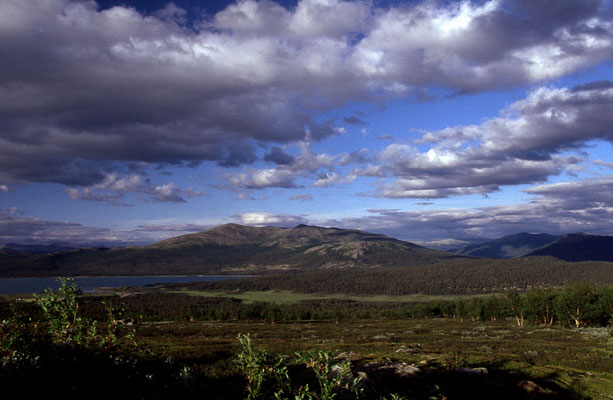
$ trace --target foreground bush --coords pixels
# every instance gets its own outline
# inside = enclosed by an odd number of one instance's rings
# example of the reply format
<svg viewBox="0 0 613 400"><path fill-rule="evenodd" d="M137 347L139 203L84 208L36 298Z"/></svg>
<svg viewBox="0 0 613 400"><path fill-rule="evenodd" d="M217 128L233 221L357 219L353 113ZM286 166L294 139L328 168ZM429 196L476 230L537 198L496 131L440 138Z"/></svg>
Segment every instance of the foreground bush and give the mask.
<svg viewBox="0 0 613 400"><path fill-rule="evenodd" d="M297 353L295 359L291 360L278 354L256 349L253 345L249 335L239 335L238 339L241 345L241 351L237 354L236 363L239 369L245 375L247 396L247 400L267 399L324 400L332 400L342 393L346 396L353 394L354 399L358 397L360 392L360 377L354 377L349 360L337 360L334 353L320 350L311 350L304 353ZM301 382L293 387L289 375L289 365L308 369L314 374L318 388L313 388L307 383Z"/></svg>

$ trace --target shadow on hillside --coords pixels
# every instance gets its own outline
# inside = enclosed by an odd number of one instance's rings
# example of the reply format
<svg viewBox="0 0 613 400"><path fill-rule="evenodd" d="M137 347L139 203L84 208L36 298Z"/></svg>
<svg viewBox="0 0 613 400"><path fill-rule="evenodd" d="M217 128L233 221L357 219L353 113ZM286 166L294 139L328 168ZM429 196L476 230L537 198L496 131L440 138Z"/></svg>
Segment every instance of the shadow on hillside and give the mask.
<svg viewBox="0 0 613 400"><path fill-rule="evenodd" d="M355 367L357 372L361 372L364 379L364 385L366 398L371 399L389 398L390 394L397 394L410 399L464 399L479 400L558 399L581 400L587 398L568 388L558 385L560 374L554 373L537 378L521 373L502 370L500 365L492 364L485 364L478 368L458 368L453 370L442 368L420 368L416 371L413 367L395 363L373 363Z"/></svg>
<svg viewBox="0 0 613 400"><path fill-rule="evenodd" d="M245 378L236 374L232 368L214 373L208 370L207 364L227 355L224 351L196 361L202 368L185 369L179 359L172 363L158 359L141 360L75 351L70 350L55 354L37 367L14 370L0 369L0 384L3 389L3 398L96 399L185 399L237 400L245 398ZM482 365L481 369L460 368L452 370L439 367L416 367L401 363L363 362L354 365L354 371L362 377L363 400L374 400L391 399L391 393L413 400L445 399L450 400L465 399L478 400L557 399L582 400L587 398L570 389L559 385L560 378L556 373L536 379L525 374L502 370L500 365L490 364ZM295 366L290 369L292 380L292 386L296 388L307 383L312 389L318 386L311 370ZM335 399L342 400L353 398L340 393Z"/></svg>

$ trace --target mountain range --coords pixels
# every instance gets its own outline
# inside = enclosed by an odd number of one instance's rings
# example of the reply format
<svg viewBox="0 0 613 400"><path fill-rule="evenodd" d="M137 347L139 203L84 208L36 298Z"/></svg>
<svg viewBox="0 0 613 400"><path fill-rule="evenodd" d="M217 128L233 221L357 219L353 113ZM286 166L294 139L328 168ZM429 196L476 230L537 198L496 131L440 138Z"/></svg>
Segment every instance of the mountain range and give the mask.
<svg viewBox="0 0 613 400"><path fill-rule="evenodd" d="M468 245L455 249L449 250L455 253L479 257L493 258L502 259L518 257L524 256L537 249L553 242L559 238L559 236L544 234L519 233L519 234L510 235L495 239Z"/></svg>
<svg viewBox="0 0 613 400"><path fill-rule="evenodd" d="M245 274L256 274L291 271L420 266L459 260L482 258L505 259L523 257L548 256L567 261L613 261L613 237L582 234L556 235L521 233L466 246L450 252L431 249L383 235L354 230L301 225L291 228L246 226L235 224L226 224L202 232L178 236L146 246L134 246L119 248L83 248L71 249L69 245L63 243L41 246L11 244L0 249L0 276L65 276L88 275Z"/></svg>
<svg viewBox="0 0 613 400"><path fill-rule="evenodd" d="M451 252L470 256L503 259L536 256L551 256L562 260L575 262L582 261L613 261L613 237L579 233L555 236L546 234L519 233L514 235L510 235L476 244L467 245L458 249L452 249Z"/></svg>
<svg viewBox="0 0 613 400"><path fill-rule="evenodd" d="M386 267L423 265L466 256L429 249L386 236L362 231L301 225L291 228L242 226L237 224L226 224L202 232L184 235L164 240L148 246L116 248L87 248L43 254L36 254L6 250L0 251L0 276L114 275L207 274L256 274L269 272L318 268L329 269L339 269L359 267Z"/></svg>
<svg viewBox="0 0 613 400"><path fill-rule="evenodd" d="M44 244L28 244L8 243L1 248L0 250L7 252L14 251L12 252L37 253L50 253L60 251L64 251L73 250L79 248L78 246L74 246L68 243L60 242L54 242L56 243Z"/></svg>

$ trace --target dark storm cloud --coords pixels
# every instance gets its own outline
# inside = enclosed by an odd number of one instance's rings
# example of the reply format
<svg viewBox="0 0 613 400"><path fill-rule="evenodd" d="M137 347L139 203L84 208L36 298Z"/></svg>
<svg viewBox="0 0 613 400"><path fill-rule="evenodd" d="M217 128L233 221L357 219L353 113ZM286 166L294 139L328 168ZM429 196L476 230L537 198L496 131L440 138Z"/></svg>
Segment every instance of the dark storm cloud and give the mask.
<svg viewBox="0 0 613 400"><path fill-rule="evenodd" d="M343 117L343 121L348 124L355 125L365 125L366 123L361 117L354 115L350 115L352 116Z"/></svg>
<svg viewBox="0 0 613 400"><path fill-rule="evenodd" d="M53 182L87 187L101 183L117 163L143 162L190 166L209 160L227 168L256 161L254 143L290 143L303 140L320 140L338 133L333 122L315 123L316 114L346 104L348 100L381 101L409 95L422 96L427 87L441 87L458 93L494 89L556 78L612 57L611 16L603 13L600 1L447 3L428 2L378 9L367 2L302 0L291 11L273 2L241 1L201 21L172 6L145 16L131 8L117 7L99 10L95 2L59 0L41 1L4 0L0 5L0 184L19 182ZM185 28L186 18L196 29Z"/></svg>
<svg viewBox="0 0 613 400"><path fill-rule="evenodd" d="M265 155L264 160L278 165L285 165L290 164L295 161L295 157L284 152L283 149L277 146L273 146L268 154Z"/></svg>

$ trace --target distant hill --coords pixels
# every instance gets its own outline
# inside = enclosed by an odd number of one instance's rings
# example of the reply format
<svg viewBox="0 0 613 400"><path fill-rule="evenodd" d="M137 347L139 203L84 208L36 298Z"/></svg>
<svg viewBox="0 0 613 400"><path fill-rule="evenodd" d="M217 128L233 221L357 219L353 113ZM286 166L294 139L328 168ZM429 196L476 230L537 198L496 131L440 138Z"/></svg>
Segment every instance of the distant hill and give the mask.
<svg viewBox="0 0 613 400"><path fill-rule="evenodd" d="M613 236L602 236L579 233L580 234L570 234L561 236L554 241L530 252L525 256L551 256L563 260L575 262L582 261L613 261Z"/></svg>
<svg viewBox="0 0 613 400"><path fill-rule="evenodd" d="M49 253L59 251L65 251L77 249L78 247L70 245L71 244L60 242L62 243L40 244L28 244L8 243L2 247L0 249L6 252L11 252L36 253Z"/></svg>
<svg viewBox="0 0 613 400"><path fill-rule="evenodd" d="M161 241L148 247L160 249L182 248L205 245L216 245L225 246L257 244L266 247L277 247L289 249L294 249L309 246L343 244L358 242L383 242L406 245L410 248L416 249L421 247L411 243L402 241L380 234L374 234L363 231L333 228L327 228L305 225L299 225L293 228L265 227L255 227L236 224L226 224L198 233L183 235Z"/></svg>
<svg viewBox="0 0 613 400"><path fill-rule="evenodd" d="M117 248L89 248L43 254L0 252L0 276L59 276L92 275L243 274L258 274L279 271L314 269L343 269L360 267L387 267L421 265L462 257L454 254L429 249L383 235L370 233L362 231L301 225L291 228L241 226L237 224L227 224L201 232L174 237L148 246Z"/></svg>
<svg viewBox="0 0 613 400"><path fill-rule="evenodd" d="M546 234L540 234L520 233L518 234L510 235L480 243L466 246L450 251L460 254L481 257L503 259L518 257L524 256L545 245L553 242L559 237Z"/></svg>

